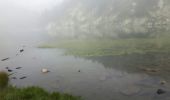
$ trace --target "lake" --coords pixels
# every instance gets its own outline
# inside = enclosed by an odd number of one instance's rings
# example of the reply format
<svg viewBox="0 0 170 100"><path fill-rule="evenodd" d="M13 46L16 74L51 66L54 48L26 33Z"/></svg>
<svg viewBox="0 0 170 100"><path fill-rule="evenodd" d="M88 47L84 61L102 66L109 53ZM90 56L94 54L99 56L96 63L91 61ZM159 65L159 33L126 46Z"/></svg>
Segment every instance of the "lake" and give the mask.
<svg viewBox="0 0 170 100"><path fill-rule="evenodd" d="M84 58L68 55L64 55L64 50L60 49L41 49L36 47L36 40L34 43L28 42L30 43L25 42L24 44L20 41L15 43L9 43L9 45L1 45L1 52L0 50L1 59L8 57L11 59L5 61L1 61L0 65L0 69L7 71L6 67L12 70L10 77L11 80L10 83L18 87L35 86L39 86L49 91L56 91L73 94L74 95L81 96L85 100L145 100L170 100L170 83L169 85L170 80L169 76L170 66L170 54L148 54L142 55L136 54L120 56L89 57ZM161 69L157 72L147 72L143 70L145 68L156 68ZM159 95L156 93L158 89L162 89L166 90L166 94ZM46 67L50 72L48 73L42 73L41 70ZM159 83L162 81L166 81L167 82L164 86ZM19 50L24 48L24 52L20 53ZM18 67L23 67L19 69L15 69ZM19 79L24 77L24 79Z"/></svg>

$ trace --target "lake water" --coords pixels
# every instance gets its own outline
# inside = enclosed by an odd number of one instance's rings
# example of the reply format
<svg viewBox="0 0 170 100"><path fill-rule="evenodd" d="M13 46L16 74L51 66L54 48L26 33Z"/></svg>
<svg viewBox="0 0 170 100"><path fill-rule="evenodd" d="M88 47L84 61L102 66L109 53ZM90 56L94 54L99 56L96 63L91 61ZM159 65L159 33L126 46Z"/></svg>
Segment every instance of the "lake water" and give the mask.
<svg viewBox="0 0 170 100"><path fill-rule="evenodd" d="M169 85L170 80L169 76L170 68L170 58L169 54L154 54L138 55L136 54L132 55L118 56L110 57L112 56L104 57L94 57L84 58L69 56L64 55L64 50L58 49L42 49L36 48L36 45L27 44L23 47L23 43L17 42L14 46L12 43L8 45L1 45L0 58L2 59L10 56L9 60L0 62L0 69L5 71L7 66L12 69L14 74L10 76L11 80L11 84L15 85L19 87L32 86L39 86L49 91L56 91L73 94L73 95L82 96L83 99L88 100L150 100L170 100L170 83ZM160 68L159 72L146 72L140 69L144 67L145 68ZM159 89L163 89L167 91L165 94L159 95L155 92ZM40 69L46 68L51 72L47 73L42 73ZM164 80L168 82L164 85L160 85L160 81L164 81ZM24 52L20 53L18 51L23 48L24 48ZM25 80L19 78L26 76ZM20 69L15 69L18 67L23 67ZM18 79L11 79L15 77Z"/></svg>

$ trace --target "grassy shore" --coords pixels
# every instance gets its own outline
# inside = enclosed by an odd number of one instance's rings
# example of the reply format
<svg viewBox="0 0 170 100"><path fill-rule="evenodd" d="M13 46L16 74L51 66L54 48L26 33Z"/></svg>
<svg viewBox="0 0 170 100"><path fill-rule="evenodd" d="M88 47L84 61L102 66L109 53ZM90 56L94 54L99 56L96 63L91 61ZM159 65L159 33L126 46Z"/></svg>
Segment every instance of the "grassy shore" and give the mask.
<svg viewBox="0 0 170 100"><path fill-rule="evenodd" d="M30 87L22 88L18 88L11 86L8 85L9 80L8 76L9 75L5 72L0 71L0 100L79 100L82 98L74 96L68 94L58 93L60 92L55 92L51 93L47 92L41 88L37 87Z"/></svg>
<svg viewBox="0 0 170 100"><path fill-rule="evenodd" d="M0 100L81 100L79 99L81 98L77 97L67 94L63 94L55 92L53 93L49 93L42 89L38 87L32 87L22 88L18 88L10 86L5 89L0 91Z"/></svg>
<svg viewBox="0 0 170 100"><path fill-rule="evenodd" d="M119 39L95 39L73 40L65 40L54 42L46 43L39 46L39 48L59 48L66 49L65 55L85 56L99 56L118 55L124 55L136 53L143 54L150 52L170 52L170 44L169 40L170 36L169 35L167 36L160 36L158 39L157 37L153 38L137 38Z"/></svg>

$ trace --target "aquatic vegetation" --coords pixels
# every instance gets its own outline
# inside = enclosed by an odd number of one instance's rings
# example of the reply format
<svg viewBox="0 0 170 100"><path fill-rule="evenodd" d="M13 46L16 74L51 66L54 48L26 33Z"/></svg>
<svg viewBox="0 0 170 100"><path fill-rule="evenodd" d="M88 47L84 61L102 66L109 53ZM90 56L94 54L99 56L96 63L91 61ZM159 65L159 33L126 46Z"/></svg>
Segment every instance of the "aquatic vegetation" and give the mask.
<svg viewBox="0 0 170 100"><path fill-rule="evenodd" d="M48 44L45 44L38 46L38 48L57 48L53 45Z"/></svg>
<svg viewBox="0 0 170 100"><path fill-rule="evenodd" d="M170 52L170 42L168 42L169 38L169 36L161 36L163 37L155 38L157 37L149 38L137 38L119 39L93 39L85 40L64 40L51 43L47 43L40 46L38 47L41 48L59 48L66 49L65 55L85 56L101 56L120 55L124 55L137 53L138 54L143 54L152 52L156 53L157 52Z"/></svg>
<svg viewBox="0 0 170 100"><path fill-rule="evenodd" d="M2 91L0 91L0 96L1 100L80 100L80 97L76 97L68 94L62 94L57 92L49 93L45 91L41 88L37 87L33 87L21 88L22 89L10 86L8 88Z"/></svg>
<svg viewBox="0 0 170 100"><path fill-rule="evenodd" d="M2 72L1 70L0 75L0 89L2 89L6 87L7 87L9 81L8 74L6 72Z"/></svg>

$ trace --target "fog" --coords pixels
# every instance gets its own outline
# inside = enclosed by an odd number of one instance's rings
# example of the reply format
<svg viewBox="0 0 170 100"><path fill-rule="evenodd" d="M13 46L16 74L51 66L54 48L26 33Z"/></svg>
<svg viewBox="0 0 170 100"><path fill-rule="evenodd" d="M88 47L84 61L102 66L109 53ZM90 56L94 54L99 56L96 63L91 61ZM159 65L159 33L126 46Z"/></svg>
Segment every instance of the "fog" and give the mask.
<svg viewBox="0 0 170 100"><path fill-rule="evenodd" d="M30 10L34 12L40 12L38 13L45 11L43 10L48 10L54 8L52 7L57 6L61 4L63 0L11 0L14 4L23 8Z"/></svg>
<svg viewBox="0 0 170 100"><path fill-rule="evenodd" d="M1 45L4 43L8 43L6 44L17 42L17 41L24 44L24 42L30 41L29 42L37 40L43 37L43 34L42 34L44 31L43 27L41 25L41 14L46 11L49 10L55 6L60 5L62 0L22 0L0 0L0 33Z"/></svg>
<svg viewBox="0 0 170 100"><path fill-rule="evenodd" d="M44 17L43 21L46 25L46 29L48 30L48 34L54 36L61 38L63 37L74 38L72 37L83 38L87 38L91 37L91 36L95 38L110 37L114 38L139 37L148 37L153 36L158 33L161 33L157 31L168 31L169 29L169 21L170 17L169 10L169 4L170 4L168 0L120 0L104 0L106 1L101 0L97 1L98 0L78 0L80 1L75 0L69 1L70 0L66 0L60 5L55 7L49 11L43 13Z"/></svg>

